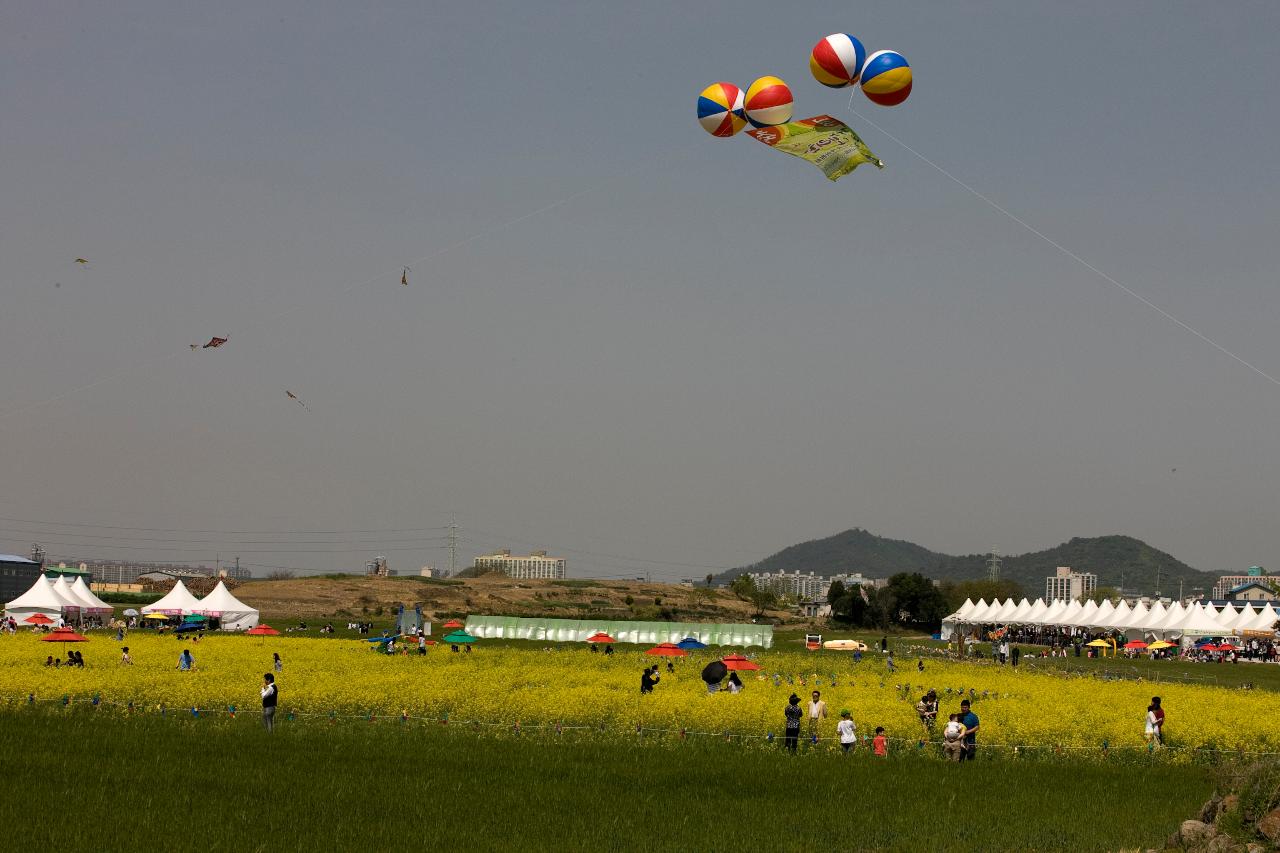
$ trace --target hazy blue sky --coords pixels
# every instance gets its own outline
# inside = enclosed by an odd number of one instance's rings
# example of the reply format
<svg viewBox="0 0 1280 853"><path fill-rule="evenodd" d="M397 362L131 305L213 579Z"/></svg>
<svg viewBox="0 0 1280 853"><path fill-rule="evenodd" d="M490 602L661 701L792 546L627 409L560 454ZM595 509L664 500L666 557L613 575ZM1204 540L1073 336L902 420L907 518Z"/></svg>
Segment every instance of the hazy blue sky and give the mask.
<svg viewBox="0 0 1280 853"><path fill-rule="evenodd" d="M0 551L24 552L37 539L56 555L209 560L336 570L382 552L401 570L448 563L438 530L456 513L465 560L492 547L543 547L568 556L571 574L697 575L761 558L786 545L856 526L949 552L1039 550L1074 536L1131 533L1205 570L1277 564L1280 388L1171 323L981 202L848 109L848 94L822 88L808 75L807 52L820 36L841 30L909 57L917 80L910 101L888 110L855 95L854 109L1049 236L1272 376L1280 376L1280 185L1275 2L849 3L44 3L10 0L0 15ZM746 84L767 73L791 83L798 117L826 112L847 118L888 166L828 183L814 167L741 138L713 140L694 121L696 93L716 79ZM222 350L188 350L216 333L232 337Z"/></svg>

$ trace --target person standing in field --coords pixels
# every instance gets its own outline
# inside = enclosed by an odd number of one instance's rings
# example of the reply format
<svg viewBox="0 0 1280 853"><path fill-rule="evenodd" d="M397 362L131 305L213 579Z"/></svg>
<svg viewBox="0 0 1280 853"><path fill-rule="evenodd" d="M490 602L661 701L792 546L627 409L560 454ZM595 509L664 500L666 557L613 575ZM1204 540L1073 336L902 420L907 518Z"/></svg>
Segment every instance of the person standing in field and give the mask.
<svg viewBox="0 0 1280 853"><path fill-rule="evenodd" d="M800 699L794 692L789 698L789 703L784 710L785 728L784 748L794 753L798 750L798 739L800 728L800 722L804 712L799 706Z"/></svg>
<svg viewBox="0 0 1280 853"><path fill-rule="evenodd" d="M884 727L878 726L875 731L875 736L872 741L873 745L873 755L881 757L887 757L887 739Z"/></svg>
<svg viewBox="0 0 1280 853"><path fill-rule="evenodd" d="M660 678L656 674L656 666L651 667L646 667L642 674L640 690L641 694L651 694L655 685L660 682Z"/></svg>
<svg viewBox="0 0 1280 853"><path fill-rule="evenodd" d="M970 700L966 699L961 702L960 723L964 726L963 739L963 752L960 760L972 761L976 759L976 738L980 723L979 718L972 712Z"/></svg>
<svg viewBox="0 0 1280 853"><path fill-rule="evenodd" d="M273 653L273 668L276 673L282 672L283 666L282 660L279 653Z"/></svg>
<svg viewBox="0 0 1280 853"><path fill-rule="evenodd" d="M179 658L177 669L181 671L190 671L193 669L195 661L188 648L184 650Z"/></svg>
<svg viewBox="0 0 1280 853"><path fill-rule="evenodd" d="M827 718L828 714L827 703L821 699L820 691L814 690L808 708L809 729L808 732L810 739L816 742L819 726L819 721Z"/></svg>
<svg viewBox="0 0 1280 853"><path fill-rule="evenodd" d="M1165 716L1160 697L1153 697L1147 710L1145 730L1145 740L1150 744L1160 745L1163 743L1162 732Z"/></svg>
<svg viewBox="0 0 1280 853"><path fill-rule="evenodd" d="M121 665L132 665L133 661L132 661L128 647L123 647L122 652Z"/></svg>
<svg viewBox="0 0 1280 853"><path fill-rule="evenodd" d="M964 749L962 739L964 732L964 725L960 723L958 714L951 714L943 733L944 741L943 749L946 759L957 762L962 760Z"/></svg>
<svg viewBox="0 0 1280 853"><path fill-rule="evenodd" d="M262 701L263 713L263 726L269 732L273 732L274 719L278 698L278 690L273 676L270 672L263 675L263 685L260 692Z"/></svg>
<svg viewBox="0 0 1280 853"><path fill-rule="evenodd" d="M837 724L837 731L842 749L846 754L855 746L857 737L856 732L856 725L851 717L851 712L847 709L841 710L841 719Z"/></svg>
<svg viewBox="0 0 1280 853"><path fill-rule="evenodd" d="M921 699L916 706L917 712L922 723L928 730L932 731L935 725L938 712L938 701L936 691L931 688Z"/></svg>

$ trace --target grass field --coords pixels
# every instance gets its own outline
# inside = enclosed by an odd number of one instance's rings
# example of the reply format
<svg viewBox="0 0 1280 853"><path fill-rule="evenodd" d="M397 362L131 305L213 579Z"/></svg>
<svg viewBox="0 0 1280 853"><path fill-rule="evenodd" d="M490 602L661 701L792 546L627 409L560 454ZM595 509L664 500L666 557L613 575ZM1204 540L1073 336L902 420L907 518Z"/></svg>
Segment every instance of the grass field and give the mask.
<svg viewBox="0 0 1280 853"><path fill-rule="evenodd" d="M0 751L12 782L0 798L0 827L26 847L48 849L263 850L413 849L606 851L777 850L1110 850L1156 846L1205 800L1211 787L1203 767L1074 765L1050 762L983 762L955 765L903 755L886 760L821 752L784 756L775 748L710 740L660 744L549 734L488 734L397 722L280 723L272 735L260 730L255 715L196 719L180 716L128 718L77 709L0 712Z"/></svg>

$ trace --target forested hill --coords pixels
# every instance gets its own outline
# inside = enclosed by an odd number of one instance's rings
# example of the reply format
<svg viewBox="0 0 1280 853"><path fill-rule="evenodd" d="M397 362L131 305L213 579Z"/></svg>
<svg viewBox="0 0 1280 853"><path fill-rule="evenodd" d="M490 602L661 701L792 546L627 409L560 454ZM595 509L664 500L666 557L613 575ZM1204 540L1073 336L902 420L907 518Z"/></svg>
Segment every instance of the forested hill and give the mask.
<svg viewBox="0 0 1280 853"><path fill-rule="evenodd" d="M1044 595L1044 579L1060 565L1098 574L1100 585L1152 593L1156 588L1158 571L1160 592L1177 594L1179 580L1183 580L1185 593L1199 587L1208 592L1218 575L1194 569L1174 557L1130 536L1115 535L1091 538L1076 538L1050 549L1002 558L1001 578L1018 582L1029 597ZM889 539L855 528L835 535L790 546L753 565L725 572L717 579L726 582L746 571L813 571L821 576L857 572L872 577L886 577L897 572L919 572L930 578L954 581L985 578L987 554L949 556L906 541Z"/></svg>

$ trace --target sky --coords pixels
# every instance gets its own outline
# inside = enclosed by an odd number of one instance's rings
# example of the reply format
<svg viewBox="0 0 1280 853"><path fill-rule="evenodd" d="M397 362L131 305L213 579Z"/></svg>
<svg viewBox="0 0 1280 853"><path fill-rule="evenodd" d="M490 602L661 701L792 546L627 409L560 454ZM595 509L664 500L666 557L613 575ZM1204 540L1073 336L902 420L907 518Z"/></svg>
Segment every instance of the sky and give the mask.
<svg viewBox="0 0 1280 853"><path fill-rule="evenodd" d="M1039 551L1072 537L1128 533L1207 571L1280 564L1275 522L1280 485L1279 193L1280 107L1274 53L1280 6L1272 2L848 3L42 3L13 0L0 13L0 550L23 553L37 540L55 557L242 562L255 572L355 570L379 553L401 572L449 564L448 525L457 524L458 565L498 548L565 555L570 575L697 577L855 526L948 553ZM745 86L769 73L791 84L798 117L828 113L847 121L886 164L830 183L813 167L742 136L713 139L694 120L697 92L719 79ZM892 109L817 84L807 71L810 47L831 31L904 53L916 77L910 100ZM230 338L222 349L188 349L216 335Z"/></svg>

